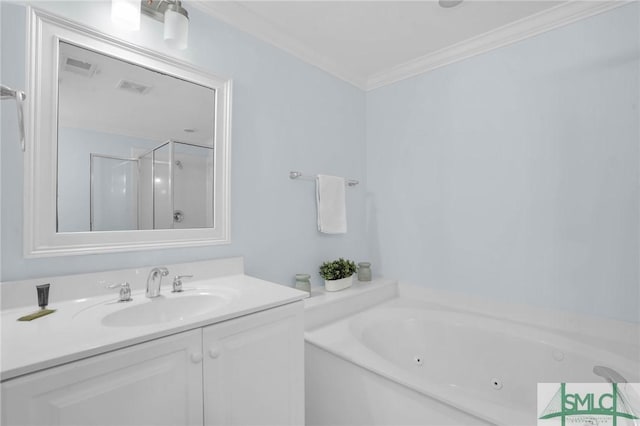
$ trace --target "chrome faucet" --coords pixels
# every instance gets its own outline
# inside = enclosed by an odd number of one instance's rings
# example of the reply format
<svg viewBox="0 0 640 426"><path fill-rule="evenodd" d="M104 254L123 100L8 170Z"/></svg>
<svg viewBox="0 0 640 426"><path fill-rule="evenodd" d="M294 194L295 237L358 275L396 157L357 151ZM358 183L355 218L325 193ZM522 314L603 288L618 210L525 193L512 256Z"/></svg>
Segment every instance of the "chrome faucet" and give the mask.
<svg viewBox="0 0 640 426"><path fill-rule="evenodd" d="M173 284L173 288L172 292L176 293L177 292L181 292L183 291L182 284L182 279L185 278L191 278L194 276L192 275L179 275L174 277Z"/></svg>
<svg viewBox="0 0 640 426"><path fill-rule="evenodd" d="M166 267L156 267L150 270L147 280L146 291L146 297L150 298L154 298L160 296L160 289L161 285L162 277L166 276L170 273Z"/></svg>

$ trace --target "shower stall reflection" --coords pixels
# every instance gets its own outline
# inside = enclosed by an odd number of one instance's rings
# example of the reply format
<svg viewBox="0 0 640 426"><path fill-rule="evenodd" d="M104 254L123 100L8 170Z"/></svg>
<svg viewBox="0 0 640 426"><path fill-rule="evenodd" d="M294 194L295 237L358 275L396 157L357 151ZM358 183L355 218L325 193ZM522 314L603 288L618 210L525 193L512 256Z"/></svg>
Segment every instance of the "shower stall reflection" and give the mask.
<svg viewBox="0 0 640 426"><path fill-rule="evenodd" d="M90 231L204 228L213 226L213 148L179 141L169 140L133 158L123 158L95 153L91 153L90 216Z"/></svg>

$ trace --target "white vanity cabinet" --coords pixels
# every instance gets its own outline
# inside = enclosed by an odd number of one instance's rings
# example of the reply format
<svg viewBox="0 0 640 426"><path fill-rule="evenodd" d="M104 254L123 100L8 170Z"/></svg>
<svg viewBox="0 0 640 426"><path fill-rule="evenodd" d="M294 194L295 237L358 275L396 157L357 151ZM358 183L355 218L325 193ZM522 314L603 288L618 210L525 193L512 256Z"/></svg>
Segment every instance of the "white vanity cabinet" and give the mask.
<svg viewBox="0 0 640 426"><path fill-rule="evenodd" d="M202 393L201 330L192 330L171 336L93 357L10 380L2 383L2 425L76 425L80 426L111 425L202 425Z"/></svg>
<svg viewBox="0 0 640 426"><path fill-rule="evenodd" d="M280 308L266 311L203 328L204 372L204 408L205 424L214 426L251 425L304 425L304 330L302 301Z"/></svg>
<svg viewBox="0 0 640 426"><path fill-rule="evenodd" d="M302 301L161 338L2 382L2 425L111 425L210 425L261 424L294 425L304 423L303 339Z"/></svg>

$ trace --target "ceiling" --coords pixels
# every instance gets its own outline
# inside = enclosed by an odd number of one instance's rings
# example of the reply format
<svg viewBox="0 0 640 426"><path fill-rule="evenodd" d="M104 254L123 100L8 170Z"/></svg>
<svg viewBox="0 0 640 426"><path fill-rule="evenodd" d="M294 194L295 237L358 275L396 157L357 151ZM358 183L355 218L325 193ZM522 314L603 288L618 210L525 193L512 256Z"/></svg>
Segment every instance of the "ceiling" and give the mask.
<svg viewBox="0 0 640 426"><path fill-rule="evenodd" d="M215 90L203 86L61 41L60 46L59 98L59 127L91 129L100 132L118 134L140 139L154 141L158 144L169 139L203 145L212 145L214 140ZM132 86L140 88L142 92L130 90ZM69 66L69 61L81 66Z"/></svg>
<svg viewBox="0 0 640 426"><path fill-rule="evenodd" d="M540 33L623 4L623 1L571 0L556 1L534 0L467 0L455 8L441 8L436 0L408 1L360 1L356 0L328 1L293 0L287 1L222 1L194 0L188 3L211 15L264 40L365 90L382 86Z"/></svg>

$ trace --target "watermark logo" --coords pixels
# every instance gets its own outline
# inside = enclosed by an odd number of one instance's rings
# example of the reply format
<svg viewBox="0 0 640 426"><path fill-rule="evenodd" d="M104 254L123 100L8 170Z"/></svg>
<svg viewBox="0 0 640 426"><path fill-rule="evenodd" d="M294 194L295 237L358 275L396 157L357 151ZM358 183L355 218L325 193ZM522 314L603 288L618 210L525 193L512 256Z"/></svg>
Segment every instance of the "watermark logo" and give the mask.
<svg viewBox="0 0 640 426"><path fill-rule="evenodd" d="M640 383L538 383L538 426L544 426L587 425L640 426Z"/></svg>

